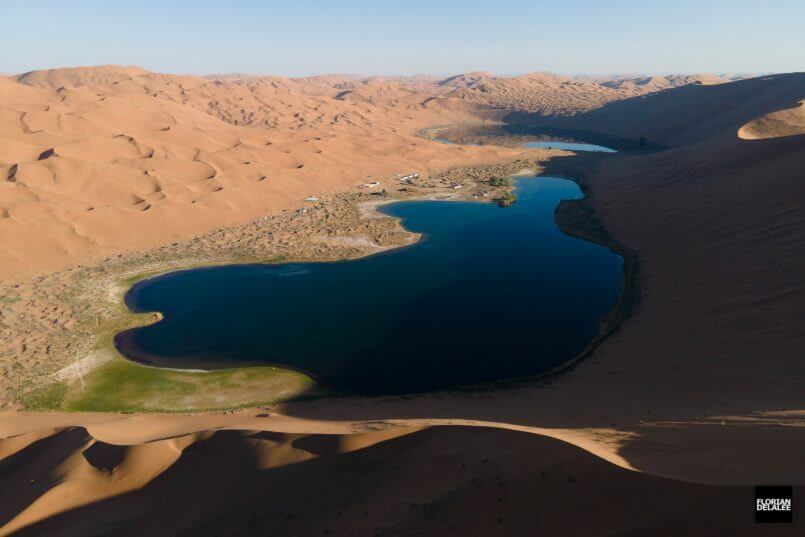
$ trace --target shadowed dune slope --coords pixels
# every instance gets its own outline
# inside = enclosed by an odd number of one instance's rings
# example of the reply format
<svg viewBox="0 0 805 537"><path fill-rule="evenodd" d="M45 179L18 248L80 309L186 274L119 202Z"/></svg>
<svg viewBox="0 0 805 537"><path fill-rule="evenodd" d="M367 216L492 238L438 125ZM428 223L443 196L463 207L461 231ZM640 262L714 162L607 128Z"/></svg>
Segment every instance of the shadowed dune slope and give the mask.
<svg viewBox="0 0 805 537"><path fill-rule="evenodd" d="M640 257L642 301L636 316L626 324L617 342L603 346L599 356L625 363L632 359L636 368L644 368L637 360L649 360L656 377L653 397L697 401L700 407L729 404L736 413L742 408L805 409L805 397L796 380L805 378L805 289L799 275L805 273L805 184L802 180L805 163L805 134L757 140L741 140L737 134L747 120L789 108L805 96L805 73L755 79L708 87L689 86L644 98L657 106L640 125L656 119L658 138L683 147L648 155L625 155L601 162L590 178L591 200L617 238ZM643 111L649 104L623 102L626 129L635 129L627 105Z"/></svg>
<svg viewBox="0 0 805 537"><path fill-rule="evenodd" d="M590 188L590 202L615 237L639 258L641 301L634 315L625 322L618 334L596 350L593 359L559 382L558 390L570 393L593 390L599 393L590 403L612 409L611 418L619 423L633 413L643 412L643 420L667 420L665 429L642 435L619 452L639 469L662 474L660 457L640 452L676 434L678 447L693 445L684 439L707 416L732 416L732 422L780 424L790 455L805 449L805 439L800 424L805 401L800 379L805 378L805 291L800 274L805 274L805 184L805 134L751 141L738 138L738 129L755 117L788 108L805 97L805 74L792 74L708 87L691 86L601 108L602 125L615 125L620 135L632 135L653 125L655 138L681 147L648 155L622 155L601 161L584 181ZM704 455L713 471L728 460L745 461L745 472L775 465L762 459L774 448L766 444L772 433L759 428L733 449L714 446L732 433L713 434L711 452ZM691 461L680 455L677 462L694 478ZM793 479L798 463L788 459L788 479ZM754 444L758 458L750 455Z"/></svg>
<svg viewBox="0 0 805 537"><path fill-rule="evenodd" d="M790 73L743 80L726 84L708 85L693 84L609 103L591 111L569 118L519 113L511 114L508 119L605 133L632 139L645 138L649 141L667 146L677 146L696 142L720 134L733 137L744 124L767 114L798 105L805 93L805 73Z"/></svg>
<svg viewBox="0 0 805 537"><path fill-rule="evenodd" d="M26 493L3 502L2 517L18 516L1 531L19 528L15 535L91 535L113 531L119 535L244 535L248 534L297 535L492 535L555 534L579 536L594 535L752 535L751 487L733 488L689 484L622 470L570 445L551 439L509 431L441 427L417 432L401 430L396 438L369 432L365 443L356 450L320 449L333 441L324 435L295 435L250 431L223 431L194 437L158 441L138 447L113 446L94 441L83 429L66 430L37 442L1 463L5 475L33 480ZM45 473L40 458L65 460L56 476ZM53 501L58 490L69 491L71 503L60 505ZM41 481L60 480L50 493L43 495ZM133 482L131 472L138 466L150 467L145 480L141 471ZM781 528L783 535L794 535L797 528ZM100 482L115 488L104 492Z"/></svg>
<svg viewBox="0 0 805 537"><path fill-rule="evenodd" d="M605 343L595 357L618 371L616 384L636 406L652 401L667 414L684 409L702 414L745 415L754 411L805 410L805 399L800 384L805 375L805 290L799 275L805 273L805 186L801 178L805 162L805 136L749 141L740 140L734 134L647 156L626 156L602 163L589 179L592 202L616 237L640 258L641 303L634 317L625 323L616 340ZM606 389L619 389L610 382Z"/></svg>
<svg viewBox="0 0 805 537"><path fill-rule="evenodd" d="M701 88L685 88L646 98L646 102L685 99L686 104L647 110L667 139L686 144L656 153L552 159L546 171L581 178L588 191L590 205L619 244L638 257L639 304L619 330L576 367L542 387L494 395L494 404L487 400L399 402L368 409L346 403L327 408L311 403L287 411L303 417L408 418L412 416L473 419L545 428L609 428L629 435L616 450L634 468L653 474L714 483L803 482L799 453L805 452L805 392L801 389L805 371L805 287L800 276L805 273L805 180L805 135L753 140L738 139L737 132L752 116L787 109L804 96L803 75L796 74ZM704 90L741 96L729 109L703 114L708 104L720 102ZM682 110L694 110L702 122L675 116ZM591 441L605 447L601 437ZM638 121L627 117L626 126Z"/></svg>

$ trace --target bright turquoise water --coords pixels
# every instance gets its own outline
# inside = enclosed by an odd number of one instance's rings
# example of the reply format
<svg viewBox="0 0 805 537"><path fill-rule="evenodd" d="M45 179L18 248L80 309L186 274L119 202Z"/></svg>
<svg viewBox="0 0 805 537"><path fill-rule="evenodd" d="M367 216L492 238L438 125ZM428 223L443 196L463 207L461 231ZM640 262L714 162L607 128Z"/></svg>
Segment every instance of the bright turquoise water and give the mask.
<svg viewBox="0 0 805 537"><path fill-rule="evenodd" d="M580 197L578 186L567 180L543 177L518 179L517 202L506 209L490 203L434 201L399 202L384 207L382 212L400 218L407 229L425 234L418 244L356 260L327 263L295 263L276 265L235 265L174 272L137 283L126 295L126 304L134 311L162 311L165 319L157 324L120 333L114 339L120 351L130 359L163 367L212 369L261 364L277 364L307 371L335 389L371 395L422 391L540 373L569 360L583 350L597 332L599 320L614 306L621 287L622 258L605 248L563 234L554 223L554 209L560 200Z"/></svg>

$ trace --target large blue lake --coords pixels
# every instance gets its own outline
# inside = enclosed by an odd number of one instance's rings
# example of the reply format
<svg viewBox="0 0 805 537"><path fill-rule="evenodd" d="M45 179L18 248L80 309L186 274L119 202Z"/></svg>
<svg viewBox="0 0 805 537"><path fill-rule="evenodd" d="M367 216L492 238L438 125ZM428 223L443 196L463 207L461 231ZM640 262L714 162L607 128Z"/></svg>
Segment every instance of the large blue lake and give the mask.
<svg viewBox="0 0 805 537"><path fill-rule="evenodd" d="M166 274L136 283L125 297L127 306L137 312L162 311L165 319L153 325L122 332L114 338L119 351L132 360L161 367L212 369L264 364L286 366L308 372L332 388L351 393L386 394L425 391L486 381L538 374L566 362L581 352L597 333L599 320L614 306L620 292L622 259L607 249L563 234L554 223L554 211L560 200L581 197L580 189L569 180L543 177L517 180L517 202L506 209L491 203L436 201L399 202L383 207L382 212L401 219L407 229L424 234L419 243L356 260L327 263L254 264L193 269Z"/></svg>

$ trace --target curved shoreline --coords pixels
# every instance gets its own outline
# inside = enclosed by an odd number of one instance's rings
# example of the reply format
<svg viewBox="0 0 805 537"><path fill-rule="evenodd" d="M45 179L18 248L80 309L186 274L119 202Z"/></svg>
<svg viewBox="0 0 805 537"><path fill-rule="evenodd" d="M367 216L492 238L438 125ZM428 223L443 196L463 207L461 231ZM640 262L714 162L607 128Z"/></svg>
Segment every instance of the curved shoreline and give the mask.
<svg viewBox="0 0 805 537"><path fill-rule="evenodd" d="M414 239L393 219L372 209L370 218L365 218L366 206L375 207L384 203L419 198L480 199L482 191L489 192L488 180L493 177L539 170L547 158L561 153L534 149L530 155L498 163L460 166L425 177L413 185L391 185L391 197L364 191L349 191L327 196L305 210L268 215L252 222L220 229L185 241L107 258L104 263L76 267L39 277L37 286L39 299L52 301L54 295L75 321L69 330L52 330L47 333L55 357L23 374L15 386L7 386L5 392L0 392L0 406L16 404L32 410L59 410L66 388L58 373L78 363L83 365L72 369L91 376L95 370L83 370L108 365L110 360L88 359L92 355L115 356L128 363L114 351L111 340L114 333L157 319L153 316L132 313L123 303L123 296L133 282L168 272L196 267L243 263L277 263L292 259L301 262L341 260L361 257L394 247L411 244ZM184 407L189 412L204 410L192 405ZM451 187L457 183L465 185L459 193Z"/></svg>
<svg viewBox="0 0 805 537"><path fill-rule="evenodd" d="M636 301L632 299L636 285L636 263L610 238L604 241L583 232L585 227L601 227L598 221L580 221L571 226L561 215L566 214L568 204L582 204L587 202L588 188L580 178L547 172L543 163L517 161L502 165L491 165L462 167L450 171L477 189L481 187L488 188L483 179L478 183L477 171L481 170L482 178L500 176L499 168L508 168L507 176L552 176L571 180L583 192L583 197L573 200L562 200L557 204L554 215L555 225L565 234L609 248L624 259L624 270L620 293L611 311L599 322L599 331L582 352L561 365L536 375L508 378L441 389L436 391L420 392L415 394L442 394L505 390L514 386L537 386L571 369L589 356L608 336L612 334L631 311L628 305ZM120 308L124 310L120 328L101 338L107 342L95 347L92 354L107 350L106 356L136 366L167 372L181 372L177 369L163 368L130 360L119 351L113 340L117 334L141 325L159 321L160 314L131 312L123 301L133 283L177 271L236 264L304 262L334 262L360 258L416 244L417 237L403 227L398 219L381 212L380 208L391 203L432 199L472 201L472 188L467 188L459 195L448 190L444 190L399 198L357 201L350 210L360 215L359 222L364 223L381 220L388 223L398 238L392 243L384 242L381 250L360 251L344 256L313 259L309 257L269 259L212 260L208 262L193 262L189 265L149 269L142 272L129 273L113 284ZM315 379L309 372L290 367L267 364L255 367L277 368ZM324 389L326 385L316 384L326 391L315 394L313 398L340 397L352 395ZM40 406L24 404L28 408L40 410L57 410L60 406ZM109 359L86 364L99 367L109 363ZM139 408L135 411L159 411L167 409ZM205 409L189 406L184 411L197 411ZM238 403L225 408L247 408ZM235 374L244 368L225 369ZM44 385L45 388L57 386L52 383ZM512 186L498 190L512 190ZM205 370L194 374L208 374ZM179 408L166 410L181 412ZM586 218L594 218L591 212ZM401 233L405 240L398 239Z"/></svg>
<svg viewBox="0 0 805 537"><path fill-rule="evenodd" d="M516 384L534 384L557 376L571 369L590 356L601 343L616 331L621 322L628 317L637 298L637 260L609 236L595 237L583 230L591 228L603 228L591 211L575 222L570 222L567 217L569 206L588 206L588 189L579 179L555 174L539 174L527 169L509 175L513 177L556 177L570 181L577 186L582 194L579 198L563 199L558 201L554 211L554 223L559 231L571 237L605 247L622 258L624 263L621 278L621 284L616 301L608 312L599 319L599 329L583 350L566 361L546 371L532 375L502 378L488 381L446 387L440 389L390 394L370 395L333 390L322 378L310 371L289 365L275 363L255 364L250 367L273 367L289 370L308 376L325 390L315 398L347 396L368 397L400 396L475 391L492 391L506 389ZM438 196L429 195L408 198L383 200L378 203L366 202L359 204L363 218L389 218L409 236L417 239L404 244L389 246L381 250L356 257L361 259L414 246L421 242L423 234L412 232L403 226L400 219L383 212L381 208L397 203L424 201L430 200L483 202L445 193ZM133 364L171 371L182 371L183 369L153 365L128 358L120 349L116 338L121 334L141 327L137 326L115 334L113 344L116 353L123 359ZM138 281L126 292L124 297L145 280L169 274L202 268L213 268L217 266L244 266L256 264L246 263L200 266L161 272ZM236 366L231 368L192 370L202 372L242 369ZM315 262L342 262L357 258L349 257ZM307 262L292 260L283 260L280 264ZM515 190L514 186L505 190Z"/></svg>
<svg viewBox="0 0 805 537"><path fill-rule="evenodd" d="M557 227L566 234L607 248L621 257L624 263L621 278L621 290L617 301L608 314L601 319L599 333L578 356L554 370L545 373L544 377L549 378L570 370L592 355L596 348L616 332L624 321L631 317L640 301L640 265L638 256L609 234L603 224L594 214L594 210L589 204L589 187L580 181L573 179L585 195L577 200L565 200L558 205L554 217ZM605 232L606 236L596 237L589 233L590 225L597 225ZM586 220L574 220L573 210L591 211Z"/></svg>
<svg viewBox="0 0 805 537"><path fill-rule="evenodd" d="M535 157L496 164L462 166L437 174L410 188L397 188L401 196L378 198L367 193L344 193L325 198L309 214L289 213L260 219L255 222L213 234L212 251L205 247L198 251L194 241L164 248L177 253L167 255L160 250L145 252L104 267L102 271L113 276L106 287L98 288L97 284L106 285L103 280L95 281L96 268L88 267L92 279L83 282L112 303L105 306L105 322L101 332L91 331L88 351L50 374L41 375L33 387L19 392L12 400L31 410L53 410L66 409L61 403L65 393L76 394L74 387L65 386L58 374L79 362L83 365L71 368L80 372L81 381L92 376L97 369L106 366L107 370L119 360L128 364L167 372L176 371L131 361L118 352L113 342L115 334L137 326L160 320L153 314L132 313L125 305L123 298L133 283L174 271L234 264L297 262L328 262L359 258L415 243L416 237L399 224L399 220L379 211L385 204L422 199L454 199L458 201L480 201L482 193L495 194L513 189L507 186L490 189L489 180L500 176L547 175L568 179L577 184L587 199L586 187L581 177L584 173L560 174L551 172L556 158L574 155L563 151L532 150ZM555 369L533 376L517 377L449 388L429 393L439 394L503 390L515 385L539 385L548 378L552 378L583 360L612 332L627 314L622 308L629 300L623 295L624 285L611 312L604 317L599 332L582 352ZM268 237L269 241L261 240L259 252L229 250L240 241L239 228L250 236ZM316 228L334 237L327 255L310 254L322 236L315 233ZM338 242L340 237L353 237L364 228L370 240ZM572 236L557 219L564 211L565 199L557 206L554 219L560 230ZM608 241L594 240L582 234L577 237L608 247L629 260ZM207 409L190 404L166 410L194 412ZM299 243L298 222L313 230L305 232ZM460 194L451 188L456 182L465 185ZM134 407L131 411L158 411L162 409ZM283 254L283 246L294 245L290 253L302 255ZM236 403L225 408L245 408L243 404ZM103 305L95 301L88 313ZM634 278L630 275L623 280L631 285ZM184 245L193 246L189 256ZM335 220L320 216L336 216ZM283 230L278 239L276 230ZM93 359L103 355L104 360Z"/></svg>
<svg viewBox="0 0 805 537"><path fill-rule="evenodd" d="M588 204L589 185L578 179L560 174L538 175L567 179L578 185L584 195L580 198L571 200L561 200L557 205L554 215L554 221L558 229L568 235L607 248L621 257L624 263L621 278L621 288L617 300L610 311L599 320L599 331L581 352L562 364L536 375L507 378L462 386L434 392L427 394L444 394L452 392L485 391L495 392L521 386L526 387L540 386L570 371L591 356L602 343L617 332L623 322L632 316L640 301L639 262L637 255L609 235L597 236L588 232L592 225L605 230L602 223L592 214L585 215L587 220L571 220L569 205L586 207L588 211L593 210Z"/></svg>

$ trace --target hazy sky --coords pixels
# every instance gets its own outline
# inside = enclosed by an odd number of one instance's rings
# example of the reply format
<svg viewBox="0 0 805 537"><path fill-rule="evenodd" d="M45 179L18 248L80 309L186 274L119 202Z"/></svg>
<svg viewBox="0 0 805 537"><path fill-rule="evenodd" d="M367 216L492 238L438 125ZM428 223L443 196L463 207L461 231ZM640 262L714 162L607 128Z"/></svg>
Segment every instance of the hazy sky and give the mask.
<svg viewBox="0 0 805 537"><path fill-rule="evenodd" d="M141 66L154 71L203 74L237 72L294 76L327 73L394 74L451 74L475 70L509 74L546 70L565 74L718 72L777 72L805 70L805 0L593 1L582 0L522 1L493 0L323 1L193 1L189 0L85 1L0 0L0 72L14 73L43 68L111 63Z"/></svg>

